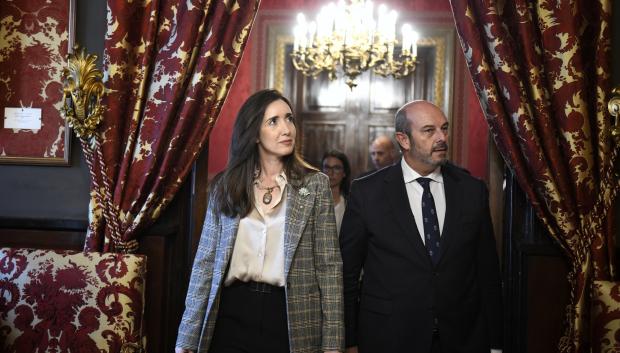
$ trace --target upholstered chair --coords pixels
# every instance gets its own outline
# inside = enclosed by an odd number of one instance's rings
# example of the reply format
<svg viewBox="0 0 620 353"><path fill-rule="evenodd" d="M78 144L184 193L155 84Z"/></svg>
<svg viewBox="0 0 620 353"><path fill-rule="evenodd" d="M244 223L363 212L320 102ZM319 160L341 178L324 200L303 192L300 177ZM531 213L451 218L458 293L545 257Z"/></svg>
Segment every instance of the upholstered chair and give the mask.
<svg viewBox="0 0 620 353"><path fill-rule="evenodd" d="M124 353L144 351L143 322L146 257L139 255L130 255L106 253L0 248L0 351L9 353L44 352L103 352Z"/></svg>
<svg viewBox="0 0 620 353"><path fill-rule="evenodd" d="M592 330L592 353L616 353L620 352L620 282L600 281L594 281L593 287L591 316Z"/></svg>

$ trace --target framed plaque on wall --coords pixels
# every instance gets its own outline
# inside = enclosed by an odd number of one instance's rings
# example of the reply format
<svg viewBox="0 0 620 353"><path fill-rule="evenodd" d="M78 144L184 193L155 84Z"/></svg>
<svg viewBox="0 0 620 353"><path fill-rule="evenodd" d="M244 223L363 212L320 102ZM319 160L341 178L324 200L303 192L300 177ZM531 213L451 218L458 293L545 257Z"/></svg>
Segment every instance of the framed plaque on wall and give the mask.
<svg viewBox="0 0 620 353"><path fill-rule="evenodd" d="M66 64L66 56L73 49L74 37L75 0L1 0L0 7L0 110L4 115L0 127L0 163L9 164L69 165L70 141L70 132L68 126L58 111L62 104L62 71Z"/></svg>

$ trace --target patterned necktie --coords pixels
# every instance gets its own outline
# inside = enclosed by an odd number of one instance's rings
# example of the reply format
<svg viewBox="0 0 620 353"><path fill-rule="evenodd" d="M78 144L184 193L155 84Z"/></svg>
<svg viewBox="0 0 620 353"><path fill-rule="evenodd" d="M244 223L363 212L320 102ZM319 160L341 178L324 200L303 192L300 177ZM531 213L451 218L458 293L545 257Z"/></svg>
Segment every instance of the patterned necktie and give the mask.
<svg viewBox="0 0 620 353"><path fill-rule="evenodd" d="M436 265L439 259L440 239L440 235L439 226L434 199L430 190L430 186L431 178L417 178L416 181L423 187L424 191L422 197L421 207L422 211L424 235L425 239L425 244L434 265Z"/></svg>

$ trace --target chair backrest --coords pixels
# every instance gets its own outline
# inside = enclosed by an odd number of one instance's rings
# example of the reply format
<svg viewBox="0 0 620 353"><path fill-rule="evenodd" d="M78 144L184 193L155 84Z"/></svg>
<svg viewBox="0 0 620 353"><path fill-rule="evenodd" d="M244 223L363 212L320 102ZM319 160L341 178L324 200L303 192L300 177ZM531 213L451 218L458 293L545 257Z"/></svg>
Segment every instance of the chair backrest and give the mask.
<svg viewBox="0 0 620 353"><path fill-rule="evenodd" d="M596 353L615 353L620 352L620 282L604 281L593 281L592 289L591 332L592 332L591 343L591 352Z"/></svg>
<svg viewBox="0 0 620 353"><path fill-rule="evenodd" d="M146 343L142 333L146 268L146 256L106 253L0 248L0 352L44 352L142 352Z"/></svg>

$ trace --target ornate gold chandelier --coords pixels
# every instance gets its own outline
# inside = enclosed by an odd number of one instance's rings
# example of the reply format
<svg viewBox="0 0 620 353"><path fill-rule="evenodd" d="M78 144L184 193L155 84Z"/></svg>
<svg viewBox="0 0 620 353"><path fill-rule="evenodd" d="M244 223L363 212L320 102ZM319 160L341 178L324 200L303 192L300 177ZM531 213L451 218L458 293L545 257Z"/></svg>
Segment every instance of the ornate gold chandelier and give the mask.
<svg viewBox="0 0 620 353"><path fill-rule="evenodd" d="M407 24L402 25L402 41L397 41L395 33L397 14L394 10L389 11L383 4L378 7L378 19L374 19L372 1L354 0L345 5L344 0L340 0L337 5L332 3L323 7L314 21L307 22L302 12L297 17L297 25L294 30L294 46L291 54L294 67L307 76L317 77L321 72L327 72L329 79L334 81L339 71L345 76L347 85L352 88L356 86L355 80L363 72L372 68L375 73L384 77L391 76L398 79L408 75L415 70L416 64L418 34Z"/></svg>

